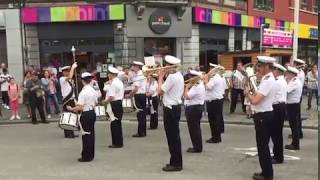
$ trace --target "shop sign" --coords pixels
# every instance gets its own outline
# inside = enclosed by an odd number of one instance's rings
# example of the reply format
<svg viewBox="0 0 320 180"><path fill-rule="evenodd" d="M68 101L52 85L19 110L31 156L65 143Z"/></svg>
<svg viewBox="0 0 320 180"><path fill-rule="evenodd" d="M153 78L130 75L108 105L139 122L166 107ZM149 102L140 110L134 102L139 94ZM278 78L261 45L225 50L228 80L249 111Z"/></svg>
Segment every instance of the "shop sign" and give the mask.
<svg viewBox="0 0 320 180"><path fill-rule="evenodd" d="M167 32L170 29L171 25L171 18L168 12L169 11L163 10L155 10L151 15L149 19L149 26L152 31L157 34L163 34Z"/></svg>
<svg viewBox="0 0 320 180"><path fill-rule="evenodd" d="M286 31L275 30L269 29L264 29L263 40L263 45L268 46L288 47L292 47L293 41L292 37L292 32Z"/></svg>
<svg viewBox="0 0 320 180"><path fill-rule="evenodd" d="M310 38L318 38L318 29L314 28L310 28Z"/></svg>

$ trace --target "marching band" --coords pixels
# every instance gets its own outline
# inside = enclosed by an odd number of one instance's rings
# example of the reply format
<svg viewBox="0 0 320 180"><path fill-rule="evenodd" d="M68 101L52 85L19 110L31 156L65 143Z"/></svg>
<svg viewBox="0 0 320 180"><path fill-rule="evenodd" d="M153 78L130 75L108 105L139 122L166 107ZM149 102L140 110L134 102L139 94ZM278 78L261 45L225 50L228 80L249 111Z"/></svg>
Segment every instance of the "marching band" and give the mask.
<svg viewBox="0 0 320 180"><path fill-rule="evenodd" d="M107 96L101 101L106 107L106 112L111 122L110 125L112 141L110 148L123 148L122 118L124 111L123 101L131 97L137 113L138 127L137 133L132 137L143 137L147 135L146 126L147 103L150 110L150 129L158 129L158 107L162 98L163 110L163 122L170 155L169 163L163 167L163 171L181 171L183 167L179 122L181 117L181 106L184 102L185 111L192 147L186 150L190 153L199 153L203 151L201 127L200 123L206 106L211 133L211 137L205 142L210 143L222 143L221 135L225 130L224 126L223 107L225 91L229 87L223 75L225 68L220 65L210 63L211 70L206 74L200 71L190 70L188 78L184 80L183 76L179 69L181 65L181 60L173 56L167 55L164 59L164 67L146 67L142 62L134 61L131 68L133 75L113 67L108 67L108 80L105 85L104 90ZM257 56L257 63L252 67L246 66L237 74L246 80L244 94L255 125L257 149L262 172L253 174L253 179L260 180L268 180L273 179L273 169L272 164L280 164L284 162L283 133L283 127L286 111L292 133L292 143L284 148L291 150L300 150L299 140L302 135L301 128L300 107L302 92L302 84L300 80L303 76L301 69L305 63L301 60L295 60L296 68L290 66L286 68L276 62L275 58L264 56ZM94 127L96 116L94 109L98 103L99 93L93 88L92 77L91 73L82 73L81 78L84 86L76 102L72 79L75 73L77 63L62 68L63 76L60 80L63 98L63 112L81 113L80 119L78 118L76 125L82 132L83 151L79 162L86 162L94 159ZM128 89L123 84L124 79L131 83L130 93L125 93ZM65 128L65 137L74 137L74 132ZM272 139L274 157L270 155L269 144Z"/></svg>

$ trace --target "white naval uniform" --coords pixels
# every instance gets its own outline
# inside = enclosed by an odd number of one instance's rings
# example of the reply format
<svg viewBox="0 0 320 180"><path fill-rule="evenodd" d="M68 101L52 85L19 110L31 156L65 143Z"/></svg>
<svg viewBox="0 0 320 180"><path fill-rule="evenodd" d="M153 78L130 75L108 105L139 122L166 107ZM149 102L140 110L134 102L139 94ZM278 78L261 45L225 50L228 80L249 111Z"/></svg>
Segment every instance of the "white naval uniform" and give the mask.
<svg viewBox="0 0 320 180"><path fill-rule="evenodd" d="M147 90L151 95L151 97L148 97L148 101L150 106L150 129L157 129L158 127L158 108L159 104L158 89L158 82L156 81L151 81L151 84L149 81Z"/></svg>
<svg viewBox="0 0 320 180"><path fill-rule="evenodd" d="M113 98L110 103L110 107L112 112L112 117L113 115L116 119L115 121L111 120L110 127L111 131L112 143L113 146L122 147L123 143L122 124L121 124L123 113L122 101L124 97L124 85L122 81L118 78L117 77L112 80L107 92L106 97L113 97Z"/></svg>
<svg viewBox="0 0 320 180"><path fill-rule="evenodd" d="M224 99L223 98L225 91L226 87L226 83L223 77L221 77L218 73L211 78L207 84L206 93L206 100L208 101L220 99Z"/></svg>
<svg viewBox="0 0 320 180"><path fill-rule="evenodd" d="M82 128L86 133L82 135L82 139L83 147L81 155L82 160L86 161L90 161L93 160L95 152L94 153L95 141L95 134L94 127L96 119L96 115L94 109L98 101L98 96L92 85L88 84L84 86L79 94L78 100L77 104L82 106L83 108L80 119L81 126Z"/></svg>
<svg viewBox="0 0 320 180"><path fill-rule="evenodd" d="M276 93L275 95L273 104L286 103L287 99L287 83L284 76L283 75L276 77L275 89Z"/></svg>
<svg viewBox="0 0 320 180"><path fill-rule="evenodd" d="M164 92L163 99L163 103L165 107L171 108L171 106L178 105L180 105L182 102L182 98L184 90L184 80L182 74L179 72L177 72L173 74L169 74L166 80L162 86L161 88Z"/></svg>
<svg viewBox="0 0 320 180"><path fill-rule="evenodd" d="M189 89L188 94L187 92L188 98L185 98L184 102L185 106L185 114L187 121L189 132L191 139L193 147L193 150L197 152L202 152L203 148L202 142L201 127L200 123L201 121L203 110L203 105L205 101L205 97L206 95L204 83L201 81L199 84L195 85Z"/></svg>
<svg viewBox="0 0 320 180"><path fill-rule="evenodd" d="M287 91L288 95L287 93L287 104L289 104L300 103L300 99L302 94L302 87L301 80L300 80L296 77L294 78L288 82Z"/></svg>

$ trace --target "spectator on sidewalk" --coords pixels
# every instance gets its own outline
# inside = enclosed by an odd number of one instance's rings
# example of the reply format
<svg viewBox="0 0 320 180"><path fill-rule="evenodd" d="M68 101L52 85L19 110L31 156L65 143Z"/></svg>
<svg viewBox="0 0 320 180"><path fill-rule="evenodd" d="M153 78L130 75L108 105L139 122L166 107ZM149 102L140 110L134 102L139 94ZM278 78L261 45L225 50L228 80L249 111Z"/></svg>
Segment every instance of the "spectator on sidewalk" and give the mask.
<svg viewBox="0 0 320 180"><path fill-rule="evenodd" d="M19 115L19 106L20 92L20 88L18 84L16 83L14 78L12 76L9 81L8 92L9 97L10 101L10 106L12 114L10 120L18 119L19 120L21 119Z"/></svg>
<svg viewBox="0 0 320 180"><path fill-rule="evenodd" d="M29 92L27 88L26 87L27 81L31 80L31 71L26 71L24 77L23 84L22 82L23 96L23 103L27 108L27 110L28 116L26 117L30 118L31 116L31 110L29 100Z"/></svg>
<svg viewBox="0 0 320 180"><path fill-rule="evenodd" d="M244 96L243 92L245 83L245 77L243 74L243 66L242 62L238 62L237 65L237 69L232 73L230 87L231 85L231 99L230 112L231 114L235 112L236 107L238 100L239 94L241 98L242 110L245 114L246 110L246 106L244 104Z"/></svg>
<svg viewBox="0 0 320 180"><path fill-rule="evenodd" d="M54 75L50 74L49 70L45 70L44 72L44 76L41 80L41 83L44 89L45 95L45 103L47 115L47 118L50 119L51 117L51 104L53 104L55 108L55 114L59 114L60 112L56 95L57 90L56 89L56 81L54 77Z"/></svg>
<svg viewBox="0 0 320 180"><path fill-rule="evenodd" d="M308 106L307 110L309 110L311 109L311 105L313 94L315 95L317 104L318 106L318 74L317 65L313 65L311 70L307 73L307 78L308 100Z"/></svg>
<svg viewBox="0 0 320 180"><path fill-rule="evenodd" d="M1 91L3 103L3 106L4 108L9 110L10 109L9 106L9 101L8 90L9 80L11 77L12 76L8 74L8 70L5 68L3 68L2 71L3 72L0 76Z"/></svg>
<svg viewBox="0 0 320 180"><path fill-rule="evenodd" d="M46 121L44 110L44 95L45 95L41 82L38 77L38 73L35 71L33 71L31 80L27 81L26 88L28 88L29 92L29 99L32 115L32 124L37 124L36 111L36 109L38 109L41 119L42 123L48 123L48 121Z"/></svg>

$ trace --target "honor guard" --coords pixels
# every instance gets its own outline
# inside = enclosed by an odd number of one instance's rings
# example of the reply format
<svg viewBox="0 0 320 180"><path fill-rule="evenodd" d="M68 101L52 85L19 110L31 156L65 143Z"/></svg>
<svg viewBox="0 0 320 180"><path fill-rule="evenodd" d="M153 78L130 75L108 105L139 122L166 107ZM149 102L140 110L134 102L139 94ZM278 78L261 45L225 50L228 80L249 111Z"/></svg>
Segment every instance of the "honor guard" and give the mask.
<svg viewBox="0 0 320 180"><path fill-rule="evenodd" d="M286 145L285 148L291 150L299 150L300 148L299 140L301 135L300 134L300 125L299 118L300 100L302 92L302 86L301 82L298 78L299 70L293 67L289 66L287 70L286 76L288 80L287 93L287 109L289 124L291 129L292 135L292 142L290 145Z"/></svg>
<svg viewBox="0 0 320 180"><path fill-rule="evenodd" d="M123 147L123 137L121 119L122 121L123 111L122 102L124 95L124 86L121 80L117 77L119 72L116 68L112 67L108 67L108 75L110 86L107 91L104 103L110 103L111 107L112 114L114 114L109 117L115 116L114 117L116 118L112 119L110 117L111 122L110 126L112 139L112 145L109 146L109 148L119 148Z"/></svg>
<svg viewBox="0 0 320 180"><path fill-rule="evenodd" d="M277 63L273 63L273 74L276 79L276 83L275 88L276 93L274 99L273 106L274 118L273 125L274 129L272 132L271 137L273 144L273 150L274 156L272 160L273 165L274 164L279 164L283 163L284 159L283 148L284 147L283 142L283 128L286 110L287 90L287 83L285 79L284 74L286 72L286 68L281 65Z"/></svg>
<svg viewBox="0 0 320 180"><path fill-rule="evenodd" d="M223 140L221 140L221 135L224 131L223 107L223 101L226 86L224 78L218 73L210 74L209 75L209 72L204 81L205 86L206 90L206 101L208 116L211 132L211 138L206 141L208 143L219 143ZM209 64L211 68L216 68L220 65L212 64L211 63Z"/></svg>
<svg viewBox="0 0 320 180"><path fill-rule="evenodd" d="M89 72L85 72L81 74L81 79L83 86L82 90L79 94L78 101L75 107L67 106L67 110L74 112L81 112L80 123L80 129L83 131L82 136L82 149L81 158L78 159L79 162L88 162L93 160L94 159L95 149L95 132L94 128L96 119L96 115L94 109L98 101L98 95L94 89L91 84L92 76Z"/></svg>
<svg viewBox="0 0 320 180"><path fill-rule="evenodd" d="M158 90L157 74L153 74L155 75L151 75L148 77L147 90L147 95L150 106L150 128L148 129L157 129L158 127L158 110L159 100L158 93L157 88Z"/></svg>
<svg viewBox="0 0 320 180"><path fill-rule="evenodd" d="M274 101L275 92L274 87L276 82L272 72L272 67L275 60L274 58L266 56L258 56L258 65L257 63L258 70L262 77L261 81L256 92L252 92L248 89L245 90L245 94L248 96L249 100L252 105L253 115L256 133L256 140L258 152L259 160L262 171L261 173L256 173L252 176L254 180L273 180L273 172L272 161L268 144L270 139L271 134L274 129L273 124L274 119L273 116L273 109L272 105Z"/></svg>
<svg viewBox="0 0 320 180"><path fill-rule="evenodd" d="M132 69L135 73L135 75L132 79L133 84L132 86L132 90L130 94L130 96L134 95L134 104L137 110L138 130L138 132L131 137L145 137L146 135L146 78L145 78L141 69L144 64L142 62L134 61L133 60Z"/></svg>
<svg viewBox="0 0 320 180"><path fill-rule="evenodd" d="M164 126L166 134L170 155L171 155L169 164L163 167L163 171L181 171L183 167L182 159L181 144L180 134L179 123L181 116L181 108L182 98L184 90L184 80L181 72L177 71L175 66L171 66L174 67L170 69L169 65L173 65L178 66L182 62L178 58L171 56L167 55L164 59L165 59L167 69L159 72L158 89L159 96L163 96L163 116ZM166 80L164 82L164 76L167 74Z"/></svg>
<svg viewBox="0 0 320 180"><path fill-rule="evenodd" d="M186 85L184 93L185 114L187 121L189 132L193 147L187 149L187 152L192 153L197 153L202 152L203 148L202 141L201 126L200 122L202 117L203 109L206 93L204 84L201 79L202 73L197 71L191 70L190 69L191 78L194 78L199 77L193 85L191 81L191 83Z"/></svg>
<svg viewBox="0 0 320 180"><path fill-rule="evenodd" d="M65 66L61 68L61 70L63 75L59 80L61 88L61 92L63 99L63 111L65 112L69 112L66 107L69 106L74 107L75 105L75 97L74 92L75 90L74 85L72 80L74 75L75 70L77 67L77 63L75 63L71 66L73 67L67 66ZM64 134L65 138L74 138L75 136L73 131L69 130L64 130Z"/></svg>
<svg viewBox="0 0 320 180"><path fill-rule="evenodd" d="M305 74L304 70L303 70L305 66L305 62L303 60L299 59L295 59L294 62L295 66L298 70L299 72L297 76L297 77L300 81L302 85L302 90L303 92L303 88L305 81ZM298 118L299 116L299 124L300 138L303 138L302 126L301 113L301 108L302 96L301 94L299 105L299 113Z"/></svg>

